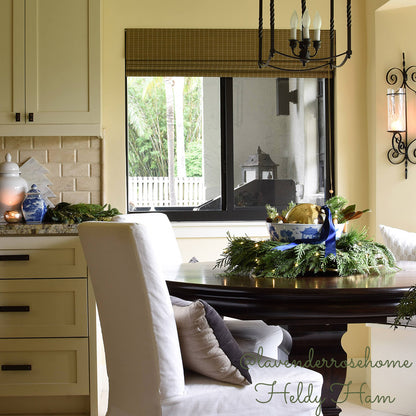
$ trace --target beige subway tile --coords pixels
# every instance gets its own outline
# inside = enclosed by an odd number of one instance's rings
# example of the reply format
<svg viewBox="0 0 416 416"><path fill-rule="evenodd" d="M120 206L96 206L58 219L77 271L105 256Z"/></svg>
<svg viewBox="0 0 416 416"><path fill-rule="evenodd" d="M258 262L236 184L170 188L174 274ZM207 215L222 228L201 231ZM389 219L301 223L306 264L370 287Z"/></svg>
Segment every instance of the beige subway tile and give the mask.
<svg viewBox="0 0 416 416"><path fill-rule="evenodd" d="M81 150L77 150L77 162L80 163L86 162L87 163L100 163L100 153L98 150L94 149L87 149L89 150L79 149Z"/></svg>
<svg viewBox="0 0 416 416"><path fill-rule="evenodd" d="M53 179L56 177L60 177L61 175L61 164L59 163L47 163L43 165L49 171L48 175L49 179L53 182Z"/></svg>
<svg viewBox="0 0 416 416"><path fill-rule="evenodd" d="M45 164L47 161L47 150L20 150L19 153L19 159L20 163L22 163L26 162L29 158L33 158L38 162L41 164Z"/></svg>
<svg viewBox="0 0 416 416"><path fill-rule="evenodd" d="M49 163L53 162L56 163L68 163L75 162L75 150L70 149L66 150L62 149L57 149L55 150L49 150L48 153L49 159Z"/></svg>
<svg viewBox="0 0 416 416"><path fill-rule="evenodd" d="M6 137L4 138L5 144L5 148L6 150L19 149L32 149L32 137Z"/></svg>
<svg viewBox="0 0 416 416"><path fill-rule="evenodd" d="M100 177L101 175L101 164L99 164L93 163L95 164L90 164L90 176L93 177Z"/></svg>
<svg viewBox="0 0 416 416"><path fill-rule="evenodd" d="M60 136L52 136L50 137L34 137L33 141L33 145L34 149L57 149L61 147L61 140Z"/></svg>
<svg viewBox="0 0 416 416"><path fill-rule="evenodd" d="M90 193L88 192L63 192L62 194L62 198L63 202L67 202L71 204L84 203L90 203Z"/></svg>
<svg viewBox="0 0 416 416"><path fill-rule="evenodd" d="M62 176L65 177L88 177L89 175L89 164L85 163L70 163L72 164L63 163L62 166Z"/></svg>
<svg viewBox="0 0 416 416"><path fill-rule="evenodd" d="M68 149L85 149L89 148L90 143L90 139L89 136L82 137L74 136L64 136L66 137L62 137L62 144L63 148Z"/></svg>
<svg viewBox="0 0 416 416"><path fill-rule="evenodd" d="M100 179L101 178L95 177L84 177L80 178L76 178L76 190L79 191L99 191L101 186Z"/></svg>
<svg viewBox="0 0 416 416"><path fill-rule="evenodd" d="M102 203L101 198L101 192L92 191L91 193L90 191L90 203L95 204L100 204Z"/></svg>
<svg viewBox="0 0 416 416"><path fill-rule="evenodd" d="M92 137L94 136L90 137L90 148L95 149L96 149L100 150L102 145L102 139L97 137Z"/></svg>
<svg viewBox="0 0 416 416"><path fill-rule="evenodd" d="M50 186L50 187L54 193L68 191L75 191L75 179L73 178L56 177L54 178L50 178L53 183L53 186Z"/></svg>

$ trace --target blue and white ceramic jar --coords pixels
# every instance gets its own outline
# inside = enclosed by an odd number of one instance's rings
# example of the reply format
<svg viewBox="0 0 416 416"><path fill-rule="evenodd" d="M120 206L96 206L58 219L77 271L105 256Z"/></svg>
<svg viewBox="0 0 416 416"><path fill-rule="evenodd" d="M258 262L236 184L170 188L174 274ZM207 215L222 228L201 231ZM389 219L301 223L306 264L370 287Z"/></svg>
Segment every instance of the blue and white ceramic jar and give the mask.
<svg viewBox="0 0 416 416"><path fill-rule="evenodd" d="M38 224L42 223L43 218L46 212L47 208L46 204L44 200L41 196L40 192L36 185L37 184L33 184L30 189L22 203L22 212L26 223L31 224Z"/></svg>

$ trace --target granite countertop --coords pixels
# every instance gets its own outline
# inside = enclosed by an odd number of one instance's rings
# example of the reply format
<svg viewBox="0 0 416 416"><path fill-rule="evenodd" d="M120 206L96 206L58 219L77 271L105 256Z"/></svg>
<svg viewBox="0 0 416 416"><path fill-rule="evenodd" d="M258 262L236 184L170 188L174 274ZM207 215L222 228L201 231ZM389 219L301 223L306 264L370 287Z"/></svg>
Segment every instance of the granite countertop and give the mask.
<svg viewBox="0 0 416 416"><path fill-rule="evenodd" d="M69 235L78 235L78 224L69 225L67 224L33 224L17 223L13 224L5 223L0 223L0 236L36 236Z"/></svg>

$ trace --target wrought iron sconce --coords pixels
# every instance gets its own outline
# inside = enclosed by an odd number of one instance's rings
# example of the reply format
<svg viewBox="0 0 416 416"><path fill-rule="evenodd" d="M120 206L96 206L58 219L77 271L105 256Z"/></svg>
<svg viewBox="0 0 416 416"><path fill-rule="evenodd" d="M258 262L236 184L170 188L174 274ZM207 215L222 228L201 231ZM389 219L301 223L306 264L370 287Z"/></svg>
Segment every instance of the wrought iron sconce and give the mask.
<svg viewBox="0 0 416 416"><path fill-rule="evenodd" d="M346 0L346 5L347 47L344 52L337 54L335 50L335 24L334 15L335 13L334 0L329 0L330 16L329 26L330 28L330 51L329 56L316 58L316 56L321 46L320 34L322 21L318 11L315 15L313 25L313 39L311 39L310 32L310 26L311 20L309 12L306 5L306 0L301 0L301 7L302 15L300 21L300 40L297 39L298 31L298 16L295 10L293 13L290 22L290 28L289 45L292 55L282 52L275 49L275 0L270 0L270 45L269 56L265 62L262 57L263 43L263 0L259 0L259 28L258 26L259 53L258 64L259 68L269 67L280 70L301 72L314 70L328 66L331 69L343 66L350 57L352 53L351 46L351 0ZM277 56L283 57L287 61L298 61L302 63L302 69L294 69L290 67L290 62L286 68L271 61ZM336 58L343 58L340 64L336 65ZM309 62L314 63L309 66L306 66Z"/></svg>
<svg viewBox="0 0 416 416"><path fill-rule="evenodd" d="M408 83L409 79L416 84L416 66L411 66L406 69L405 58L405 54L403 53L402 69L395 67L390 69L386 75L386 80L389 85L396 86L397 89L392 88L388 88L387 93L388 115L388 131L393 133L392 140L392 145L387 154L388 161L393 164L400 164L404 162L405 166L405 179L407 179L408 173L408 163L416 164L416 138L408 143L407 120L407 91L408 89L416 93L416 90L410 87Z"/></svg>

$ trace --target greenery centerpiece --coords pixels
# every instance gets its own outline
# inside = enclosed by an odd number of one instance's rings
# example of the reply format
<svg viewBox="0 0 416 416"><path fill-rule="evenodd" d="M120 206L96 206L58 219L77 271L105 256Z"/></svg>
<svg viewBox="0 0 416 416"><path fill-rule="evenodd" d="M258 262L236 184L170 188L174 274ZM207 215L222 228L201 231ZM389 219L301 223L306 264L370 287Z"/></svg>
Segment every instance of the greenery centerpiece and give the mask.
<svg viewBox="0 0 416 416"><path fill-rule="evenodd" d="M325 253L325 242L312 244L307 242L300 242L291 247L281 251L277 247L286 245L286 242L268 240L256 241L248 237L233 237L228 234L228 245L215 266L225 268L227 274L248 275L258 277L285 277L289 278L327 273L337 274L339 276L346 276L354 274L379 274L381 269L388 272L397 270L394 257L388 248L368 238L365 230L359 231L353 230L343 234L336 242L336 254L329 254ZM358 218L367 210L357 211L354 205L348 205L345 198L337 196L328 200L326 204L335 220L341 223ZM288 208L287 212L280 215L272 207L267 207L268 219L282 221L290 219L290 213L295 208L292 203ZM317 209L312 207L313 212Z"/></svg>
<svg viewBox="0 0 416 416"><path fill-rule="evenodd" d="M119 210L108 205L92 204L83 203L75 204L71 204L66 202L62 202L53 207L48 207L47 211L43 220L43 222L48 223L75 224L87 221L106 221L111 220L112 217L116 215L121 214Z"/></svg>

